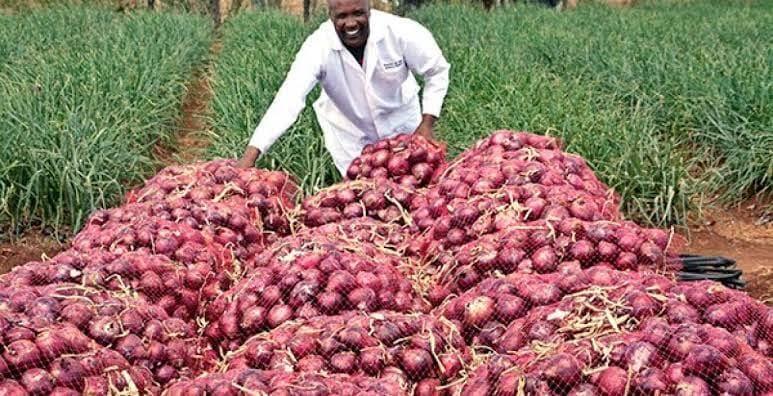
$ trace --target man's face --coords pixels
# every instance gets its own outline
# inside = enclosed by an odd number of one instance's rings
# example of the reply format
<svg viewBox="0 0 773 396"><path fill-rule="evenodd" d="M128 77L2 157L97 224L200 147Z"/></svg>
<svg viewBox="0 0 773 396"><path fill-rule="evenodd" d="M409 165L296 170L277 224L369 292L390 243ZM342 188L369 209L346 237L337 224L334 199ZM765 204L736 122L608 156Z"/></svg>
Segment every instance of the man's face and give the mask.
<svg viewBox="0 0 773 396"><path fill-rule="evenodd" d="M330 18L334 25L337 33L342 42L347 46L357 48L364 46L367 40L369 33L369 4L368 0L329 0L329 12Z"/></svg>

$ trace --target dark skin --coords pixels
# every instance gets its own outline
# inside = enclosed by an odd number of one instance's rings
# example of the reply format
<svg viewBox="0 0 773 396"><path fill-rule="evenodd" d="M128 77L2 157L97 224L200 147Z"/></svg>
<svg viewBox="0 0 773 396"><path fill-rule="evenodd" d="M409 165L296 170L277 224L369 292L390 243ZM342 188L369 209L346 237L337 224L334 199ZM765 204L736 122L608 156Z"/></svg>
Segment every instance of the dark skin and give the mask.
<svg viewBox="0 0 773 396"><path fill-rule="evenodd" d="M362 48L366 45L369 34L369 26L370 6L368 0L328 0L329 16L342 43L349 48ZM414 132L428 139L434 139L434 125L437 117L423 113L421 122ZM237 163L238 167L245 168L253 166L260 155L260 150L249 145Z"/></svg>

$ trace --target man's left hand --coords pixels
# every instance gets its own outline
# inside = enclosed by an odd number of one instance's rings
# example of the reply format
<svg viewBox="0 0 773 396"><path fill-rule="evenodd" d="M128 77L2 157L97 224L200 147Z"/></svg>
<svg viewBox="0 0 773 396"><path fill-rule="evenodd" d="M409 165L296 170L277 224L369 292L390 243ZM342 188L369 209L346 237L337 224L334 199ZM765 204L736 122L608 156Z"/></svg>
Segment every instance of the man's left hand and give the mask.
<svg viewBox="0 0 773 396"><path fill-rule="evenodd" d="M426 138L430 140L434 140L434 124L436 119L433 115L424 114L421 122L414 132L415 133Z"/></svg>

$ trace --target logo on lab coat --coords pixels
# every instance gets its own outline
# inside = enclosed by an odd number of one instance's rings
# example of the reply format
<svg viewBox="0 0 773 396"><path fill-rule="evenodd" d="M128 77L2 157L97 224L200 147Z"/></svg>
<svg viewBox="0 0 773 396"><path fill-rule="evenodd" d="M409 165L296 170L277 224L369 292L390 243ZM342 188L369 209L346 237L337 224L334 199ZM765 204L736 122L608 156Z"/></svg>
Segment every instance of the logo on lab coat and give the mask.
<svg viewBox="0 0 773 396"><path fill-rule="evenodd" d="M384 63L383 67L387 70L395 68L397 68L403 65L403 60L401 59L393 62Z"/></svg>

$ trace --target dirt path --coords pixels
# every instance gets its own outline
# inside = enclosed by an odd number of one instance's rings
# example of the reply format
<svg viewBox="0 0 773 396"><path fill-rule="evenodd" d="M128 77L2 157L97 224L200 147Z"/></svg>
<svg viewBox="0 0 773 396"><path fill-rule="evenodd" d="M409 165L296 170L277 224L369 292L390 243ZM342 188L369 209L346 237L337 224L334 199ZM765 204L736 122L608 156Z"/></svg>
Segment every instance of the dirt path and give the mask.
<svg viewBox="0 0 773 396"><path fill-rule="evenodd" d="M209 142L210 126L208 115L209 103L213 96L211 85L212 73L211 63L205 63L194 72L186 88L186 93L183 100L180 112L181 116L177 125L174 139L169 146L159 145L155 146L155 154L165 166L188 163L202 159ZM209 59L215 58L219 53L222 46L220 41L216 38L210 47Z"/></svg>

